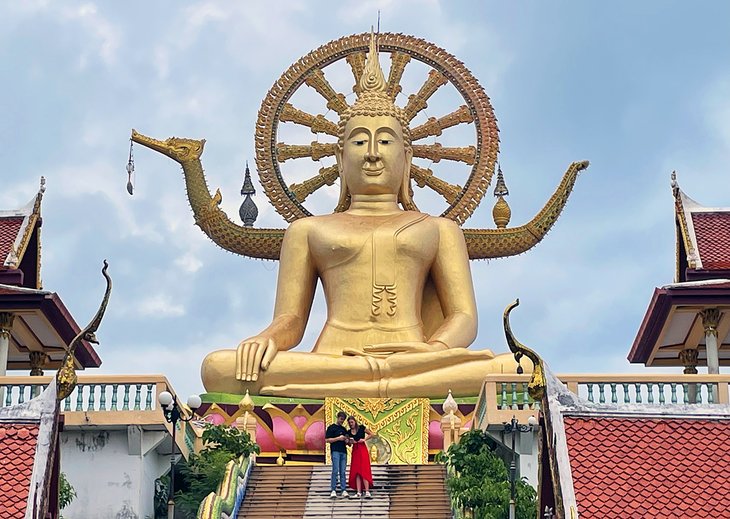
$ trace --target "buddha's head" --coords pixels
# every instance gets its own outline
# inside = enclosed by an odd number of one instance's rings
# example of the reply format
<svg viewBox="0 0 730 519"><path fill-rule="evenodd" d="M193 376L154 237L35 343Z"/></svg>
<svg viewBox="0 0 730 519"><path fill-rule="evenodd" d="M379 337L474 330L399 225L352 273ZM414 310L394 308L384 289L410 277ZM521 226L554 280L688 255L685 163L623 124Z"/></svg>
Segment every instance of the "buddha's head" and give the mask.
<svg viewBox="0 0 730 519"><path fill-rule="evenodd" d="M409 184L412 155L410 132L404 111L396 105L386 91L386 83L379 62L375 36L371 34L370 47L364 70L359 83L359 92L356 102L343 113L339 122L339 135L336 156L340 177L340 195L337 210L345 210L349 205L350 194L395 194L406 209L414 209Z"/></svg>

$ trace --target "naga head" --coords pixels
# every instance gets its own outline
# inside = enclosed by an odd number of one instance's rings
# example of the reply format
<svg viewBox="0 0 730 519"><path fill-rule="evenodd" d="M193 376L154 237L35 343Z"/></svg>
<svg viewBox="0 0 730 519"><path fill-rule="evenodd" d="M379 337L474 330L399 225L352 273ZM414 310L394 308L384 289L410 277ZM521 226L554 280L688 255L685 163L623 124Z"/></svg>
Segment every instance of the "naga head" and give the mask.
<svg viewBox="0 0 730 519"><path fill-rule="evenodd" d="M151 138L139 133L133 129L131 137L132 141L159 152L167 156L180 163L191 160L199 159L202 154L205 143L204 139L200 140L172 137L163 141Z"/></svg>
<svg viewBox="0 0 730 519"><path fill-rule="evenodd" d="M351 191L359 178L365 180L375 191L390 192L398 195L399 200L406 209L415 209L410 192L410 170L412 155L409 121L404 111L394 103L393 99L386 91L386 82L379 61L377 39L375 34L371 32L370 46L364 69L359 81L359 91L355 103L342 113L338 125L338 143L336 155L340 177L340 196L337 210L343 210L347 208ZM394 175L394 178L384 178L386 174ZM377 173L384 170L383 176Z"/></svg>

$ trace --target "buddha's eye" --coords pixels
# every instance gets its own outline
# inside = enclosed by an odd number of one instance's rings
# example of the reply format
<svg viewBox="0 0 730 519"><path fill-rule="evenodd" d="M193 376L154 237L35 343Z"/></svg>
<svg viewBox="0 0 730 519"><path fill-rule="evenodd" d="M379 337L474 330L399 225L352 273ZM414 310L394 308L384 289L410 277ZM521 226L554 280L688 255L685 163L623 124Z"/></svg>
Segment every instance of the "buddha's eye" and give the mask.
<svg viewBox="0 0 730 519"><path fill-rule="evenodd" d="M380 139L379 142L379 144L386 145L388 145L392 143L392 140L388 139Z"/></svg>
<svg viewBox="0 0 730 519"><path fill-rule="evenodd" d="M353 144L357 146L361 146L365 145L366 141L367 140L352 140Z"/></svg>

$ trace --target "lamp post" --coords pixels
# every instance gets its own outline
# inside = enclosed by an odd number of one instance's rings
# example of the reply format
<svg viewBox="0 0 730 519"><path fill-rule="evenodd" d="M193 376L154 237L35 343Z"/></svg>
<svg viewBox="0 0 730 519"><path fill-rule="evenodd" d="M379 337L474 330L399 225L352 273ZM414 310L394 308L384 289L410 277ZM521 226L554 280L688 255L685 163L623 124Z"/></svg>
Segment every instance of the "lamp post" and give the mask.
<svg viewBox="0 0 730 519"><path fill-rule="evenodd" d="M168 519L174 519L174 510L175 504L174 500L175 484L174 472L176 443L175 435L178 421L188 422L193 419L193 414L186 418L183 414L176 397L168 391L164 391L158 394L158 400L162 408L165 419L172 424L172 446L171 461L170 484L168 491L168 510L167 515ZM188 396L187 405L193 411L197 409L201 406L202 402L199 396L195 395Z"/></svg>
<svg viewBox="0 0 730 519"><path fill-rule="evenodd" d="M510 465L510 492L509 515L509 519L516 519L516 474L517 470L516 465L516 447L515 443L516 437L516 433L522 433L531 432L537 421L534 416L530 416L527 425L519 423L514 415L512 419L509 423L504 423L504 432L512 435L512 457Z"/></svg>

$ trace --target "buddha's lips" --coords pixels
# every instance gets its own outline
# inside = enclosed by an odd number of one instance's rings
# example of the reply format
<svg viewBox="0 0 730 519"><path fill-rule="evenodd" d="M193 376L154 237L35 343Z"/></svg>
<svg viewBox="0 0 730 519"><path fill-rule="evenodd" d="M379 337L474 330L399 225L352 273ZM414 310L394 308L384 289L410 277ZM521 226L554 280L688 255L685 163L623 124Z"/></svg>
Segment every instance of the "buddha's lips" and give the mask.
<svg viewBox="0 0 730 519"><path fill-rule="evenodd" d="M372 176L372 177L381 175L384 170L384 166L380 168L375 169L371 169L363 168L362 171L368 176Z"/></svg>

